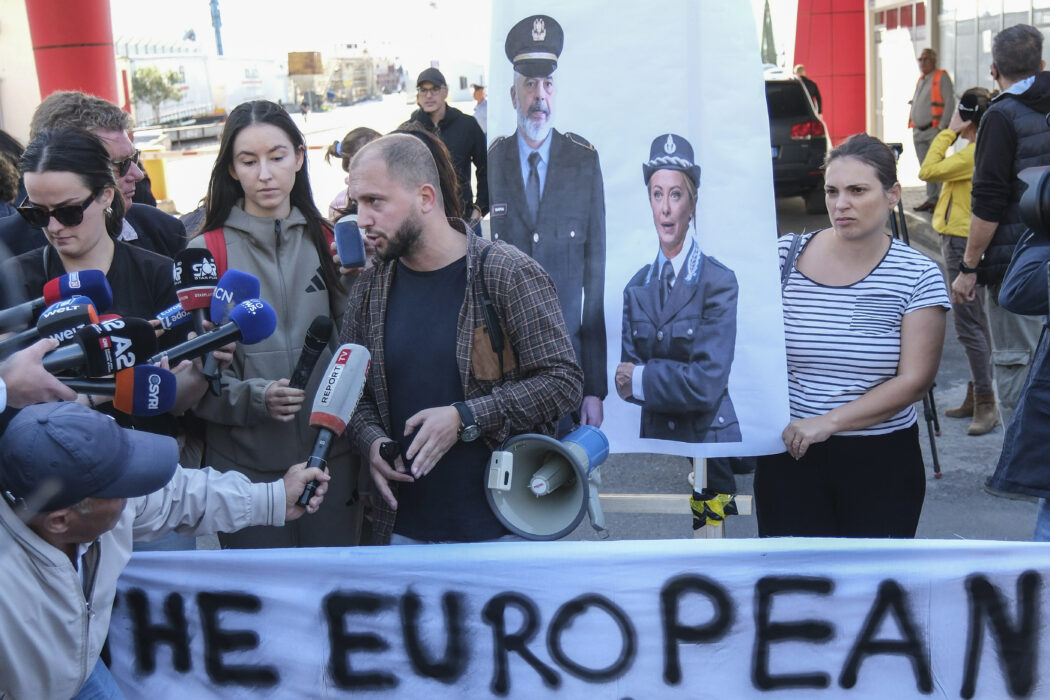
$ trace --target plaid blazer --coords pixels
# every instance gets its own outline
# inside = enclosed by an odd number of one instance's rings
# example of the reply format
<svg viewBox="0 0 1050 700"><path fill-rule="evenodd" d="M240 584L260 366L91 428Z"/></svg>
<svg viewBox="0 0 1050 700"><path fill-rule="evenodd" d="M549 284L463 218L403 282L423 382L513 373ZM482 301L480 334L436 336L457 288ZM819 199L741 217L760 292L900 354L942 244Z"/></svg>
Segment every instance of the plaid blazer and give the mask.
<svg viewBox="0 0 1050 700"><path fill-rule="evenodd" d="M558 418L574 410L582 401L582 376L561 312L555 287L549 275L532 259L511 245L486 241L479 236L468 235L466 296L458 316L456 356L466 403L472 410L487 447L492 451L511 435L534 432L554 436ZM380 262L360 275L351 291L339 341L361 344L369 349L372 357L365 388L348 429L351 439L367 461L373 440L390 436L391 424L384 352L387 300L396 262ZM476 378L472 365L474 328L482 326L479 275L479 255L484 248L490 249L484 264L484 281L514 355L517 366L505 371L501 381L487 381ZM383 500L374 498L373 529L376 544L387 544L393 528L395 513ZM426 362L425 352L420 354L420 362ZM389 484L396 494L396 481Z"/></svg>

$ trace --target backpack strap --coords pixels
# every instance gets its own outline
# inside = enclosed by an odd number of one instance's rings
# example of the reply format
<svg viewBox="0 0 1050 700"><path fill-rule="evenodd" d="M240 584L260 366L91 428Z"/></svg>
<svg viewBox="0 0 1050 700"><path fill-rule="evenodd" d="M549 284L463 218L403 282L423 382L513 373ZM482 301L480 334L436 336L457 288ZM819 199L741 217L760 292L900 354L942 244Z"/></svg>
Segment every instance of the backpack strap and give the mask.
<svg viewBox="0 0 1050 700"><path fill-rule="evenodd" d="M492 348L498 359L501 379L504 373L503 361L504 339L499 315L495 304L488 293L488 286L485 280L485 262L494 243L483 247L479 255L477 280L480 285L480 294L482 302L482 320Z"/></svg>
<svg viewBox="0 0 1050 700"><path fill-rule="evenodd" d="M204 232L205 243L215 262L217 270L217 276L220 280L227 269L227 253L225 237L223 229L221 227Z"/></svg>

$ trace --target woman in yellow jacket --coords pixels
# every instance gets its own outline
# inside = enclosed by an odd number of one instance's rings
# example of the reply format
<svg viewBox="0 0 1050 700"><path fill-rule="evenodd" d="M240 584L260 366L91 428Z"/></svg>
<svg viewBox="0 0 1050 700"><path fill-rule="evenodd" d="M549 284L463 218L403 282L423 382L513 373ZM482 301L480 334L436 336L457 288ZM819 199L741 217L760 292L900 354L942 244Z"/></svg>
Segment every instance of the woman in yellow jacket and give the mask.
<svg viewBox="0 0 1050 700"><path fill-rule="evenodd" d="M959 273L966 245L971 215L971 195L976 137L980 118L988 106L991 96L988 90L976 86L964 92L947 128L940 132L933 141L919 171L919 176L923 181L944 183L932 217L933 228L939 233L940 244L950 284ZM971 435L980 435L991 431L999 422L992 381L991 344L983 291L979 291L971 301L962 304L952 303L955 331L969 362L972 380L962 405L945 412L948 417L973 418L967 432ZM946 155L949 148L960 137L968 141L965 147L950 156Z"/></svg>

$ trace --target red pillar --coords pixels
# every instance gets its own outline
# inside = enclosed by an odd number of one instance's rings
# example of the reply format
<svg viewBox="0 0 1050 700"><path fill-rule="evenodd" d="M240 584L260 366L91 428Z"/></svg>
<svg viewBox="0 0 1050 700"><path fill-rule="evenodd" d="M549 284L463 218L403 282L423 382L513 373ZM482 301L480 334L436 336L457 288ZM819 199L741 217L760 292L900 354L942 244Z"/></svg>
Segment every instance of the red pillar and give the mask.
<svg viewBox="0 0 1050 700"><path fill-rule="evenodd" d="M849 136L865 130L866 63L865 50L865 7L867 3L863 0L798 0L798 8L795 53L795 63L806 65L807 76L818 84L823 102L823 114L834 146Z"/></svg>
<svg viewBox="0 0 1050 700"><path fill-rule="evenodd" d="M25 0L41 96L43 98L58 90L77 90L118 103L118 96L109 0Z"/></svg>

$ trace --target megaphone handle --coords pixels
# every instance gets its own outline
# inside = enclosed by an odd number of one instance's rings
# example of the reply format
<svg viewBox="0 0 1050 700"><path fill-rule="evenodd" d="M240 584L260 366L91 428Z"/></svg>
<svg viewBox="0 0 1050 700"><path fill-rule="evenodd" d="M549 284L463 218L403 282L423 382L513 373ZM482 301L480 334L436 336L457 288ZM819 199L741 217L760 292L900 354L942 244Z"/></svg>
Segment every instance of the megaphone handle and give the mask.
<svg viewBox="0 0 1050 700"><path fill-rule="evenodd" d="M319 483L315 480L308 483L305 487L296 504L306 509ZM311 455L306 464L305 468L317 467L323 470L327 465L326 459Z"/></svg>

